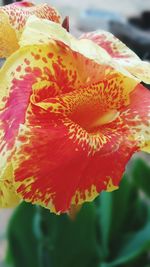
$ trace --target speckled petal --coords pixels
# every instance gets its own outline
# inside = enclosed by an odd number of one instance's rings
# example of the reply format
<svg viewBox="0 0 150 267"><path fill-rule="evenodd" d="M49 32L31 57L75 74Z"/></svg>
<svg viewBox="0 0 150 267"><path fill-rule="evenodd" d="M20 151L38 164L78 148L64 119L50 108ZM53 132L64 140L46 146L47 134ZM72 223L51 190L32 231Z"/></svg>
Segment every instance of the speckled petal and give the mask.
<svg viewBox="0 0 150 267"><path fill-rule="evenodd" d="M17 192L22 198L33 203L36 203L48 208L53 212L59 213L66 212L70 206L71 198L79 181L82 170L85 164L84 157L85 152L81 153L76 151L76 144L69 139L68 134L68 130L64 123L65 123L59 115L50 115L39 108L32 107L32 111L35 116L32 114L32 118L29 118L31 115L28 116L28 122L20 128L17 144L17 148L13 160L13 165L15 177ZM30 108L30 114L31 112L31 106Z"/></svg>
<svg viewBox="0 0 150 267"><path fill-rule="evenodd" d="M129 133L130 131L129 138L130 140L134 140L139 148L141 150L150 153L150 94L148 89L144 88L144 86L140 85L138 85L135 90L131 93L130 98L130 104L126 107L122 108L120 115L122 121L123 121L124 125L124 129L128 129Z"/></svg>
<svg viewBox="0 0 150 267"><path fill-rule="evenodd" d="M27 20L31 15L34 15L40 18L43 18L54 21L58 23L59 23L61 19L60 16L55 9L51 7L47 4L35 5L29 2L20 2L19 4L15 3L1 7L0 8L0 57L7 57L11 54L18 49L19 45L18 46L18 42Z"/></svg>
<svg viewBox="0 0 150 267"><path fill-rule="evenodd" d="M83 39L79 40L74 37L69 33L60 25L51 21L46 20L42 20L34 16L33 16L28 19L28 20L25 28L20 40L20 46L23 46L43 43L47 43L47 44L53 41L54 40L60 41L72 49L72 50L77 52L83 55L87 58L91 59L97 63L104 66L109 66L113 68L124 75L125 75L139 82L141 80L137 78L120 64L117 63L106 50L101 47L92 41L91 40Z"/></svg>
<svg viewBox="0 0 150 267"><path fill-rule="evenodd" d="M58 95L68 93L85 84L94 81L100 77L99 72L101 71L102 78L105 74L105 69L97 68L97 64L70 50L65 46L60 43L53 42L51 45L42 45L26 47L20 49L7 60L0 72L1 87L0 92L0 162L1 174L0 179L3 180L3 174L9 163L14 152L15 143L20 125L23 125L25 120L27 108L30 102L30 97L33 91L34 93L34 97L37 103L46 99L55 97ZM83 74L81 71L81 62L82 66Z"/></svg>
<svg viewBox="0 0 150 267"><path fill-rule="evenodd" d="M89 85L66 93L43 99L46 88L35 89L32 96L30 97L31 103L26 113L26 120L24 124L20 126L18 137L16 143L16 149L13 158L13 166L17 193L24 199L33 203L37 203L57 213L67 212L70 208L72 204L78 205L85 201L90 201L96 197L98 193L104 190L111 190L116 189L120 180L126 164L135 149L134 143L128 141L128 139L123 140L122 135L122 131L119 131L115 123L111 126L106 125L112 121L115 121L118 116L117 109L128 103L129 99L126 94L124 96L124 88L126 85L126 78L119 74L107 76L104 80L98 84ZM115 172L116 162L122 154L120 165L115 177ZM132 88L134 84L128 82L128 92ZM117 158L113 165L110 161L113 156ZM99 166L103 166L101 177L99 171ZM77 195L80 190L81 195L77 201ZM111 168L107 168L110 164Z"/></svg>
<svg viewBox="0 0 150 267"><path fill-rule="evenodd" d="M113 127L102 124L96 132L89 132L69 118L65 116L65 111L62 106L61 113L50 109L47 110L43 109L43 103L38 103L38 106L31 105L28 110L28 114L26 118L26 123L20 127L18 138L16 144L16 150L13 159L13 164L17 193L25 200L30 202L39 204L47 208L56 213L63 213L68 211L72 204L79 205L86 201L92 201L102 190L106 190L110 191L118 188L118 186L126 165L131 156L137 149L134 142L128 140L126 135L122 137L123 131L118 129L115 123ZM55 104L56 109L61 107Z"/></svg>
<svg viewBox="0 0 150 267"><path fill-rule="evenodd" d="M125 170L126 165L133 153L140 150L141 151L150 152L150 102L149 91L141 85L138 85L135 90L130 93L129 97L129 101L127 105L118 107L118 117L113 121L98 128L101 134L101 135L105 136L105 141L99 152L94 153L93 157L88 162L83 174L84 179L81 179L75 194L72 199L72 205L80 205L86 201L90 201L94 199L102 190L111 191L116 190L118 187L122 176Z"/></svg>
<svg viewBox="0 0 150 267"><path fill-rule="evenodd" d="M9 177L6 176L10 174L9 167L14 150L15 139L17 136L19 125L24 122L25 116L25 112L28 105L29 99L31 93L32 85L35 82L36 78L35 74L28 73L28 72L24 70L28 67L28 63L27 56L30 60L31 51L23 51L25 52L14 54L9 59L4 65L0 71L0 79L1 83L0 92L0 171L1 169L0 176L0 188L2 192L6 194L6 188L10 186L12 189L12 175ZM3 199L1 205L5 205Z"/></svg>
<svg viewBox="0 0 150 267"><path fill-rule="evenodd" d="M117 64L123 67L129 72L136 77L142 81L148 84L150 83L150 64L147 62L143 61L131 50L123 43L118 39L110 33L105 31L102 31L98 30L100 31L91 32L83 34L80 38L81 40L84 39L91 40L102 48L106 50L111 57L113 58L116 63Z"/></svg>

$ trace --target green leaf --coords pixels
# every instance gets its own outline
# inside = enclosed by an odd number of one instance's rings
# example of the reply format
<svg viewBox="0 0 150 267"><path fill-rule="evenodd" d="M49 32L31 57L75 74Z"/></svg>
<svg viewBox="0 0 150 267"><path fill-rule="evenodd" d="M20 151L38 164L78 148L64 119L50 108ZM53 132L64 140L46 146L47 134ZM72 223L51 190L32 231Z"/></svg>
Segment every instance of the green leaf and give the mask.
<svg viewBox="0 0 150 267"><path fill-rule="evenodd" d="M32 205L24 203L22 203L16 210L9 223L8 231L9 251L8 256L8 260L6 261L12 261L14 266L17 267L38 267L38 261L37 252L38 254L37 247L37 243L35 238L33 234L33 221L36 210L36 207Z"/></svg>
<svg viewBox="0 0 150 267"><path fill-rule="evenodd" d="M105 192L102 193L99 197L99 218L100 224L101 240L101 248L103 256L103 260L109 259L110 258L114 256L118 250L119 244L120 239L123 237L119 234L123 231L126 225L126 221L137 198L137 193L134 186L131 186L128 180L128 177L125 175L123 178L121 183L119 189L111 193ZM115 241L117 238L118 242Z"/></svg>
<svg viewBox="0 0 150 267"><path fill-rule="evenodd" d="M92 267L90 266L97 267L100 260L100 254L97 236L97 216L95 203L85 204L77 216L76 220L72 221L67 215L63 215L59 216L52 214L47 210L43 208L41 213L39 213L39 209L32 205L23 203L16 211L10 222L8 231L9 245L9 249L14 266L15 267L42 267L40 266L49 267Z"/></svg>
<svg viewBox="0 0 150 267"><path fill-rule="evenodd" d="M101 245L101 252L103 256L101 257L104 259L108 257L109 251L109 246L110 236L112 217L112 203L113 198L112 200L113 195L110 193L106 192L102 192L99 198L99 211L98 209L99 215L99 222L101 241L100 239Z"/></svg>
<svg viewBox="0 0 150 267"><path fill-rule="evenodd" d="M126 238L130 232L137 233L141 228L145 226L149 217L148 216L149 207L146 205L140 197L136 187L130 180L127 171L120 184L119 189L110 193L105 192L100 195L99 200L99 213L101 232L101 243L103 255L102 260L107 262L112 261L117 257L118 252L123 244L122 240ZM103 263L103 265L107 265L107 263Z"/></svg>
<svg viewBox="0 0 150 267"><path fill-rule="evenodd" d="M133 159L132 164L130 170L130 174L132 179L134 183L138 188L142 190L150 197L150 166L141 158L134 158L134 161Z"/></svg>
<svg viewBox="0 0 150 267"><path fill-rule="evenodd" d="M143 229L131 235L129 239L125 242L120 250L116 259L110 263L107 263L106 265L107 267L120 266L122 264L126 264L130 261L137 257L138 257L145 251L150 248L150 223L148 223Z"/></svg>
<svg viewBox="0 0 150 267"><path fill-rule="evenodd" d="M51 254L53 261L55 267L74 267L79 266L77 267L89 266L93 265L93 267L99 262L99 248L96 233L96 209L94 203L85 204L77 216L76 221L71 221L67 215L56 216L58 215L51 215L45 212L45 219L48 223L48 219L49 221L48 236L50 237L49 242L51 249Z"/></svg>
<svg viewBox="0 0 150 267"><path fill-rule="evenodd" d="M112 212L111 237L112 239L116 239L120 234L121 231L125 230L126 226L125 228L126 224L130 225L129 224L129 220L128 221L127 220L132 212L133 208L134 206L135 208L135 203L138 197L136 188L129 182L128 176L126 173L123 177L118 190L112 192L112 202L113 200L112 207Z"/></svg>

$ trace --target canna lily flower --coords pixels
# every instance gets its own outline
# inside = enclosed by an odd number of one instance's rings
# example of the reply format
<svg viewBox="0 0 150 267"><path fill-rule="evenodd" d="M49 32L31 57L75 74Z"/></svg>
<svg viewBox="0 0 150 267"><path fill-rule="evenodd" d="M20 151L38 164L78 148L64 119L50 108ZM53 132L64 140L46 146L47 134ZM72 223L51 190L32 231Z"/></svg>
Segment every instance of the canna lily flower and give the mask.
<svg viewBox="0 0 150 267"><path fill-rule="evenodd" d="M133 153L140 150L150 152L150 92L140 84L141 80L150 84L150 67L148 63L142 61L129 49L117 39L105 32L106 39L101 43L95 44L95 39L89 40L84 35L79 41L57 23L32 16L28 20L20 41L20 47L14 54L9 57L0 72L1 93L0 98L1 111L0 116L1 125L0 146L0 161L2 192L0 199L1 206L7 206L18 203L22 200L41 205L58 214L67 212L74 207L79 207L86 201L92 201L102 190L111 191L117 189L126 165ZM100 40L102 35L97 33L96 40ZM110 46L116 50L112 53ZM8 203L5 203L5 196Z"/></svg>
<svg viewBox="0 0 150 267"><path fill-rule="evenodd" d="M31 15L35 15L40 18L44 18L59 23L61 19L60 16L56 10L47 4L45 4L35 5L30 2L22 1L23 2L18 2L4 6L0 7L0 58L7 57L11 54L18 49L19 45L18 42L27 20Z"/></svg>

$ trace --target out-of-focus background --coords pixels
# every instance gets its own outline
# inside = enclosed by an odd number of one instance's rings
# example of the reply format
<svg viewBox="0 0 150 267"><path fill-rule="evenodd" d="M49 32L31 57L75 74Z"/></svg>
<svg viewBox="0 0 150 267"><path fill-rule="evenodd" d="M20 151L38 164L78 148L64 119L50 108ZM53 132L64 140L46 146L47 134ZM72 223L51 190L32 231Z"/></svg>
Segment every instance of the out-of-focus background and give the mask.
<svg viewBox="0 0 150 267"><path fill-rule="evenodd" d="M138 55L144 58L149 59L150 39L150 27L146 27L150 22L150 18L149 14L150 10L150 0L127 0L123 1L119 0L73 0L75 1L67 0L54 0L48 1L40 0L36 0L35 3L41 3L46 2L54 6L59 10L63 17L70 15L70 21L71 31L78 36L82 32L90 30L95 30L98 28L104 28L102 29L113 31L117 36L121 36L123 40L129 41L130 47L133 48L135 44L135 51L140 53ZM6 266L4 260L6 253L7 244L6 231L8 223L13 211L14 210L7 210L0 210L0 267ZM129 263L120 263L120 265L117 263L113 265L106 264L98 265L102 267L117 266L131 266L150 267L150 260L146 260L140 259L140 265L136 264ZM135 239L135 243L139 243L139 238L145 238L144 234L150 236L150 230L143 232L143 234ZM103 214L109 212L106 208L110 208L108 204L109 200L106 201L105 209ZM149 157L141 155L143 156L145 164L149 164ZM142 187L142 189L149 186L144 185L144 187L141 186L142 182L141 183L138 189L143 198L143 192L139 188ZM147 175L146 179L150 178L150 171L147 170L144 174ZM57 266L64 267L71 267L74 265L62 265L62 266L58 264ZM135 244L130 243L129 250L131 251ZM146 45L141 44L141 40L142 39L145 38ZM82 267L93 267L96 265L84 265L83 263ZM146 197L144 201L145 202L149 204L150 199ZM129 17L131 23L130 26L126 24ZM129 231L128 235L124 238L128 239L132 231ZM131 211L137 213L137 207ZM25 265L13 265L15 266L22 267L22 266L29 267ZM145 18L143 14L147 14L146 15L147 22L145 22ZM131 205L128 201L126 205ZM108 221L109 219L110 214L108 214ZM1 6L3 1L0 1ZM144 216L141 211L141 216ZM128 208L124 206L125 210ZM143 244L141 240L141 247ZM131 34L129 33L131 28ZM120 209L124 209L121 206ZM101 230L105 232L105 229ZM147 242L145 246L148 246ZM109 259L111 261L111 255ZM37 267L36 265L31 267ZM128 219L130 222L130 217ZM132 222L136 224L136 222ZM78 267L77 265L74 267ZM52 265L48 266L51 267ZM134 224L133 227L134 230Z"/></svg>

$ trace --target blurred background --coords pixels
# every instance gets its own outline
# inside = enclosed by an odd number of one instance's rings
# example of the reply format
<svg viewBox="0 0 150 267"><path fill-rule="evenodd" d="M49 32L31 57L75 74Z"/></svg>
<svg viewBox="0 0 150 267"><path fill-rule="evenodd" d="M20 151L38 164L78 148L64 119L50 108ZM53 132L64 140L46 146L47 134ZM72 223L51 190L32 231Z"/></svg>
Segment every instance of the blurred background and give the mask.
<svg viewBox="0 0 150 267"><path fill-rule="evenodd" d="M103 193L92 203L84 205L74 221L72 221L65 215L58 217L52 214L47 211L31 205L23 203L20 207L15 210L0 210L0 267L89 267L111 267L115 266L128 267L150 267L150 161L150 157L146 154L138 153L129 163L125 174L121 183L120 189L112 193ZM78 36L83 32L95 30L99 28L110 31L122 40L138 54L142 58L146 60L150 60L150 0L128 0L124 1L116 0L77 0L73 1L67 0L52 0L46 2L57 8L64 17L70 15L70 26L71 32ZM44 0L36 0L35 3L40 3L45 2Z"/></svg>

